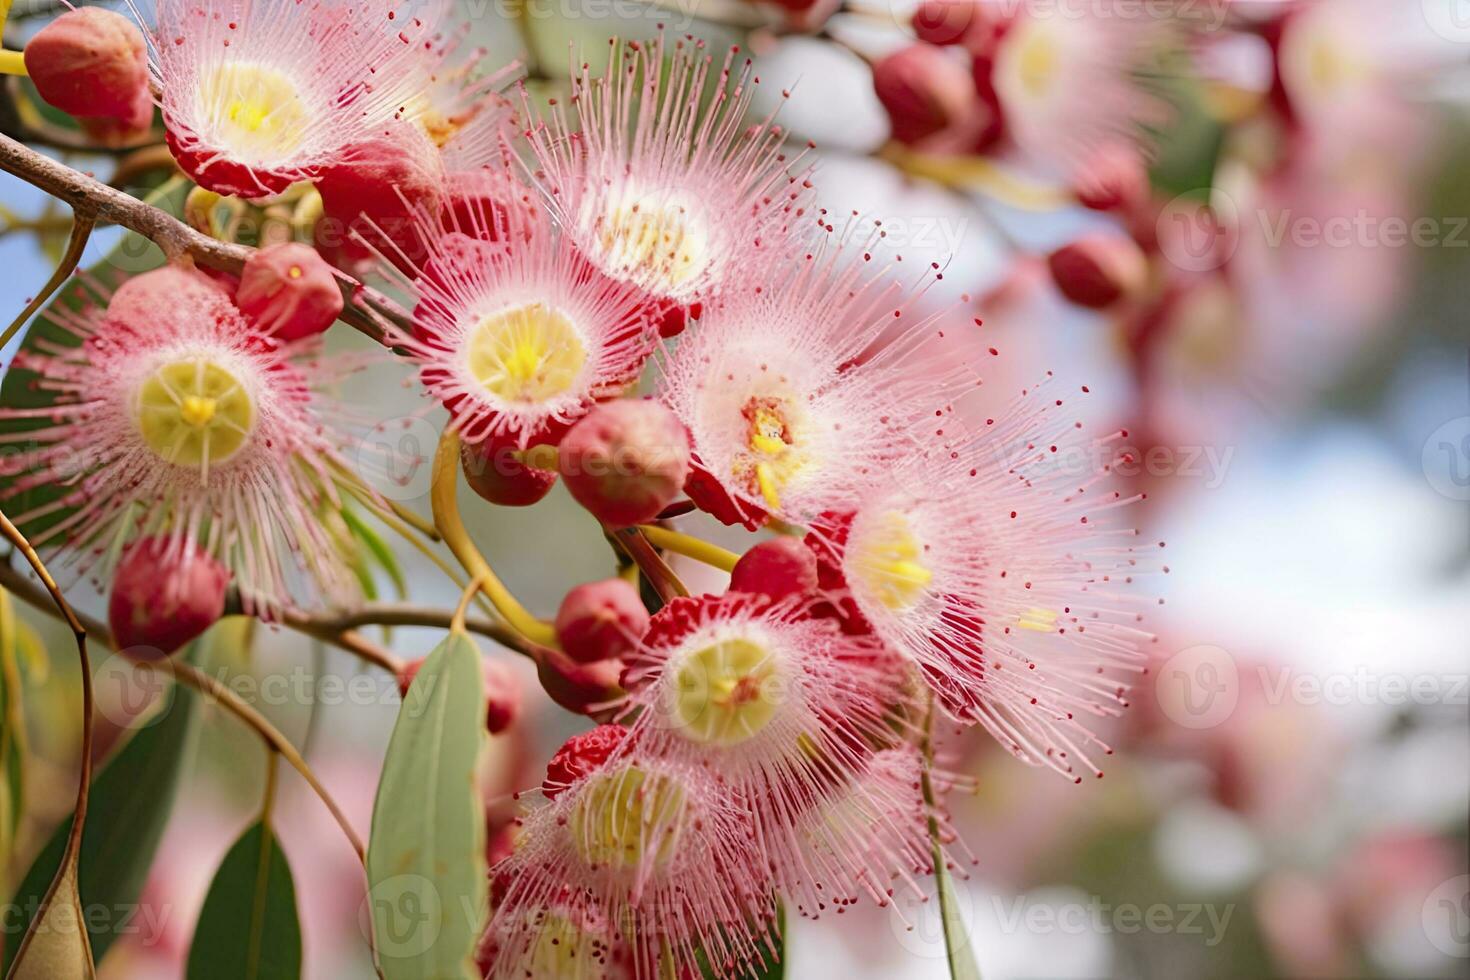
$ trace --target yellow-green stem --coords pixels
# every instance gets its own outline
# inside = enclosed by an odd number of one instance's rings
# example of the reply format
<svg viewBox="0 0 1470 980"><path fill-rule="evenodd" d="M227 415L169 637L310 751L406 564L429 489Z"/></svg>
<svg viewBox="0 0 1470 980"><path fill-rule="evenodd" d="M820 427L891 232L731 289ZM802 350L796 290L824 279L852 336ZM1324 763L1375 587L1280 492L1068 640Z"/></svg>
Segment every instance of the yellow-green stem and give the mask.
<svg viewBox="0 0 1470 980"><path fill-rule="evenodd" d="M432 474L431 501L435 524L444 540L471 578L478 580L481 590L511 626L532 642L545 646L557 647L556 633L551 625L532 616L507 589L471 540L457 508L457 487L460 464L461 438L453 429L448 429L441 439L434 460Z"/></svg>
<svg viewBox="0 0 1470 980"><path fill-rule="evenodd" d="M681 532L653 525L640 525L640 529L649 542L656 547L696 560L726 572L731 572L741 556L704 540Z"/></svg>

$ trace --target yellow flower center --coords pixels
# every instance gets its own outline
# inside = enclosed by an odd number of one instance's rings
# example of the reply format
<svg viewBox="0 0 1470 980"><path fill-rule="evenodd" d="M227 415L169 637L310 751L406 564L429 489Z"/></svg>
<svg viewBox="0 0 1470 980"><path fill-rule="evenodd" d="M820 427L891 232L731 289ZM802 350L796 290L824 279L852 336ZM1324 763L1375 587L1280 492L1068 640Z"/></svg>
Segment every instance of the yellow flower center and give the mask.
<svg viewBox="0 0 1470 980"><path fill-rule="evenodd" d="M204 356L163 363L146 378L138 391L135 408L137 427L147 447L166 462L179 466L207 468L227 462L245 446L255 426L255 407L247 391L231 371Z"/></svg>
<svg viewBox="0 0 1470 980"><path fill-rule="evenodd" d="M604 213L597 222L597 233L604 256L609 264L627 275L643 278L655 287L670 290L685 284L705 270L709 261L708 234L702 222L683 204L673 198L652 196L639 198L626 193Z"/></svg>
<svg viewBox="0 0 1470 980"><path fill-rule="evenodd" d="M1054 83L1062 61L1062 52L1054 34L1043 25L1030 21L1018 27L1019 37L1012 38L1002 51L997 68L997 72L1013 79L1025 95L1038 99L1046 96Z"/></svg>
<svg viewBox="0 0 1470 980"><path fill-rule="evenodd" d="M570 816L569 826L574 846L586 864L622 871L638 869L651 859L656 870L667 869L677 851L678 838L686 820L686 797L683 788L673 779L658 773L647 773L635 766L630 766L594 777L581 792Z"/></svg>
<svg viewBox="0 0 1470 980"><path fill-rule="evenodd" d="M851 571L868 594L890 610L903 611L913 607L924 595L933 578L933 572L923 564L924 548L907 517L898 511L887 511L868 522L860 530L855 528L848 564Z"/></svg>
<svg viewBox="0 0 1470 980"><path fill-rule="evenodd" d="M733 476L746 485L747 493L758 493L773 511L781 508L781 492L803 466L806 461L798 449L795 419L789 401L768 396L758 396L748 400L742 411L746 426L746 451L738 455L733 466Z"/></svg>
<svg viewBox="0 0 1470 980"><path fill-rule="evenodd" d="M576 384L587 359L586 348L572 321L562 313L538 302L506 309L489 317L473 330L468 340L467 353L469 371L488 393L508 402L535 403L564 394Z"/></svg>
<svg viewBox="0 0 1470 980"><path fill-rule="evenodd" d="M307 134L309 114L294 84L284 73L266 66L242 62L230 62L218 66L202 80L197 96L205 121L203 129L234 155L247 161L267 161L288 158L299 150Z"/></svg>
<svg viewBox="0 0 1470 980"><path fill-rule="evenodd" d="M673 710L679 734L692 741L724 747L739 744L758 734L774 717L779 704L771 688L777 673L775 661L767 650L752 642L738 638L718 642L685 656L676 672L673 696Z"/></svg>

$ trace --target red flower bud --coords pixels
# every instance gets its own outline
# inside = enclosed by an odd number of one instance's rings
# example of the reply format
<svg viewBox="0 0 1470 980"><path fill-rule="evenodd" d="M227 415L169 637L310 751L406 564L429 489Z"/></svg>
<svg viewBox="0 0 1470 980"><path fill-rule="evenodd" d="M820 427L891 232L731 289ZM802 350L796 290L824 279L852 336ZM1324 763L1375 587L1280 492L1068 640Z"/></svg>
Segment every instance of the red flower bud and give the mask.
<svg viewBox="0 0 1470 980"><path fill-rule="evenodd" d="M343 310L343 298L332 269L312 248L300 243L281 243L256 251L246 262L235 297L236 305L258 328L285 341L297 340L324 332Z"/></svg>
<svg viewBox="0 0 1470 980"><path fill-rule="evenodd" d="M522 703L522 692L520 682L514 672L504 665L490 660L482 660L481 664L486 702L486 729L491 734L499 734L509 727L520 715ZM397 678L400 695L406 697L411 686L426 658L419 658L404 665Z"/></svg>
<svg viewBox="0 0 1470 980"><path fill-rule="evenodd" d="M762 542L749 549L736 564L731 576L730 591L763 594L775 599L782 599L792 595L803 595L815 592L818 586L818 570L816 557L800 538L784 536Z"/></svg>
<svg viewBox="0 0 1470 980"><path fill-rule="evenodd" d="M671 411L660 403L646 400L619 400L598 406L573 426L560 443L559 469L572 496L597 518L613 528L651 521L679 494L688 475L690 450L687 432Z"/></svg>
<svg viewBox="0 0 1470 980"><path fill-rule="evenodd" d="M586 664L579 664L561 651L544 649L539 651L537 665L538 677L543 688L554 702L566 710L595 717L615 711L615 702L624 695L620 683L625 664L619 659L608 659Z"/></svg>
<svg viewBox="0 0 1470 980"><path fill-rule="evenodd" d="M554 799L562 792L603 765L621 743L627 732L623 725L605 724L571 737L559 748L548 763L541 790L548 799Z"/></svg>
<svg viewBox="0 0 1470 980"><path fill-rule="evenodd" d="M622 657L632 652L648 626L650 616L635 587L624 580L616 578L577 586L568 592L555 619L556 632L563 649L570 658L582 664Z"/></svg>
<svg viewBox="0 0 1470 980"><path fill-rule="evenodd" d="M427 259L428 248L417 222L417 207L423 207L431 218L441 211L444 180L441 161L435 148L415 126L401 121L380 136L355 147L341 160L324 170L316 184L323 201L325 217L317 229L318 243L343 266L370 260L370 247L407 272Z"/></svg>
<svg viewBox="0 0 1470 980"><path fill-rule="evenodd" d="M49 104L77 117L104 117L116 120L131 128L146 127L152 120L153 105L148 85L146 46L141 31L129 18L94 6L68 11L46 26L24 48L25 67L42 98Z"/></svg>
<svg viewBox="0 0 1470 980"><path fill-rule="evenodd" d="M105 315L107 319L140 334L150 334L159 328L160 322L172 317L194 317L199 310L228 297L227 286L197 270L168 265L129 278L116 289L108 303Z"/></svg>
<svg viewBox="0 0 1470 980"><path fill-rule="evenodd" d="M223 615L230 573L220 562L197 548L192 541L152 537L139 540L128 549L115 571L109 605L109 622L117 647L140 659L156 660L168 656L200 636Z"/></svg>
<svg viewBox="0 0 1470 980"><path fill-rule="evenodd" d="M517 445L513 440L493 438L478 444L463 444L461 451L461 464L468 484L477 494L494 505L519 507L531 505L543 499L556 483L558 475L555 471L528 467L519 458Z"/></svg>
<svg viewBox="0 0 1470 980"><path fill-rule="evenodd" d="M1053 252L1047 261L1055 282L1064 296L1075 304L1092 309L1104 309L1125 298L1136 296L1146 285L1148 274L1147 260L1136 243L1127 237L1109 234L1092 234L1079 239Z"/></svg>
<svg viewBox="0 0 1470 980"><path fill-rule="evenodd" d="M1129 144L1113 142L1098 147L1084 165L1076 180L1075 192L1079 202L1089 209L1107 211L1133 212L1147 200L1150 187L1147 171L1139 151Z"/></svg>
<svg viewBox="0 0 1470 980"><path fill-rule="evenodd" d="M973 82L964 65L939 48L925 44L916 44L880 59L873 67L873 80L875 91L889 118L893 139L905 144L916 144L973 117L979 98Z"/></svg>

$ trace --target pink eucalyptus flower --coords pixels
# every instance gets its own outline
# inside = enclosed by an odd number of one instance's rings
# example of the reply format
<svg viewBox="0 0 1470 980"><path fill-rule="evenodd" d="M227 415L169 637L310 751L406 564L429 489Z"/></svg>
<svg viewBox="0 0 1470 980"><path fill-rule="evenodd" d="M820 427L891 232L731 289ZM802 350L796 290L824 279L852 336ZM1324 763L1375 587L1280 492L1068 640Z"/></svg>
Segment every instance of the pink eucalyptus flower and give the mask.
<svg viewBox="0 0 1470 980"><path fill-rule="evenodd" d="M655 978L670 957L677 970L696 969L698 950L735 975L769 955L775 912L772 884L743 812L709 770L637 751L626 738L603 764L567 770L570 785L559 782L555 798L535 807L522 819L516 851L493 868L495 909L482 946L482 957L493 980L522 980L525 976Z"/></svg>
<svg viewBox="0 0 1470 980"><path fill-rule="evenodd" d="M963 362L948 361L922 344L934 334L933 318L913 312L913 297L899 283L835 246L792 259L791 266L730 293L682 340L663 364L659 394L690 430L696 471L705 474L688 485L697 502L723 518L756 527L768 512L792 523L805 523L823 511L842 507L848 487L932 441L936 413L975 380Z"/></svg>
<svg viewBox="0 0 1470 980"><path fill-rule="evenodd" d="M796 899L801 913L814 916L831 904L843 905L865 893L883 905L890 878L908 873L929 845L925 822L919 818L891 827L895 807L886 781L882 796L866 793L863 777L876 751L897 744L910 729L918 686L908 684L904 672L893 672L884 650L869 638L845 635L832 620L812 616L809 600L773 602L763 595L733 594L675 599L654 617L640 650L628 657L628 738L639 752L711 770L733 797L748 802L756 835L782 889ZM889 849L907 856L887 866L873 864L870 843L881 828L897 835Z"/></svg>
<svg viewBox="0 0 1470 980"><path fill-rule="evenodd" d="M249 323L218 287L200 275L167 268L140 275L118 291L111 309L51 314L55 325L76 341L76 346L45 346L17 354L15 369L35 374L34 386L52 401L47 407L0 411L6 421L30 420L34 427L7 437L30 446L6 460L7 500L54 489L54 498L17 510L16 524L30 528L33 543L63 551L65 564L105 577L128 541L147 535L163 546L192 542L228 568L247 608L272 608L301 599L309 584L329 597L348 598L361 594L355 578L319 516L320 509L340 505L336 488L348 465L337 449L340 436L324 423L316 388L336 379L314 356L318 348L312 340L284 346Z"/></svg>
<svg viewBox="0 0 1470 980"><path fill-rule="evenodd" d="M311 179L351 149L380 131L423 89L425 57L421 48L433 25L400 9L398 0L370 0L353 4L321 0L267 0L214 4L191 0L158 0L154 71L163 88L163 110L169 144L182 168L201 185L221 193L253 198L278 194L297 181Z"/></svg>
<svg viewBox="0 0 1470 980"><path fill-rule="evenodd" d="M559 105L545 124L527 131L534 156L534 180L543 189L557 219L589 261L609 277L635 285L657 301L678 308L698 307L740 281L756 256L780 242L807 211L808 186L783 149L784 134L769 115L751 127L745 121L756 83L749 60L737 69L738 48L730 50L718 72L702 41L677 40L670 49L662 37L650 42L613 43L605 75L593 78L587 65L573 82L573 122Z"/></svg>
<svg viewBox="0 0 1470 980"><path fill-rule="evenodd" d="M1156 566L1157 543L1140 543L1135 530L1113 521L1111 511L1134 501L1109 488L1109 440L1084 441L1066 400L1038 391L1025 394L1005 417L989 419L976 438L913 460L908 471L874 481L864 500L847 515L823 515L811 535L840 572L857 610L877 636L918 663L943 706L960 720L984 725L1010 752L1032 764L1044 764L1080 781L1078 770L1097 772L1085 751L1095 745L1110 753L1083 724L1080 715L1107 716L1120 712L1131 677L1143 672L1143 647L1153 639L1138 623L1145 599L1127 588L1133 577Z"/></svg>
<svg viewBox="0 0 1470 980"><path fill-rule="evenodd" d="M1139 81L1149 55L1171 36L1164 22L1117 15L1080 7L1061 16L1047 4L1023 4L977 73L988 63L987 81L997 95L1011 138L1029 160L1071 178L1102 145L1120 140L1138 142L1144 137L1142 127L1162 122L1166 104Z"/></svg>
<svg viewBox="0 0 1470 980"><path fill-rule="evenodd" d="M458 231L435 232L430 219L420 210L417 222L429 238L428 259L409 273L408 287L416 300L414 337L403 340L428 392L446 405L467 442L499 441L523 447L561 432L585 414L597 400L618 394L635 378L657 342L656 326L640 292L591 268L570 240L528 212L524 198L508 208L473 208L474 224Z"/></svg>

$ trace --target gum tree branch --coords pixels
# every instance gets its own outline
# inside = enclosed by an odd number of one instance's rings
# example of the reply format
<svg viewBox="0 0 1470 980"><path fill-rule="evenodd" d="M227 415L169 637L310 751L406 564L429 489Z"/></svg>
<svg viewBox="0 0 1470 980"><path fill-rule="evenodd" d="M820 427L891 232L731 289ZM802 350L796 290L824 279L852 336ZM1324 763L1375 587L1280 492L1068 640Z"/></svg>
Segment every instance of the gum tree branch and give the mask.
<svg viewBox="0 0 1470 980"><path fill-rule="evenodd" d="M212 269L238 274L254 250L246 246L218 241L196 230L166 212L35 151L9 137L0 134L0 169L34 186L70 206L77 217L122 226L156 243L171 261L187 259ZM339 319L387 347L395 329L408 332L409 322L386 297L348 277L338 275L338 281L344 297L344 311Z"/></svg>
<svg viewBox="0 0 1470 980"><path fill-rule="evenodd" d="M79 748L80 756L78 783L71 824L60 864L42 900L41 910L49 908L71 875L75 876L87 815L93 766L92 759L94 734L93 715L94 708L93 683L87 644L88 631L68 602L31 544L4 513L0 511L0 532L16 551L22 554L45 588L38 597L42 608L63 619L73 632L79 656L82 703L82 735ZM46 917L43 911L38 911L20 942L13 964L18 967ZM84 933L81 944L90 976L94 975L91 950Z"/></svg>
<svg viewBox="0 0 1470 980"><path fill-rule="evenodd" d="M314 635L318 632L340 634L371 626L410 626L449 629L453 620L452 611L406 603L382 603L365 605L349 611L320 614L287 614L283 619L286 625ZM520 635L505 625L482 617L468 617L464 623L466 631L486 637L518 653L534 657L532 650Z"/></svg>

